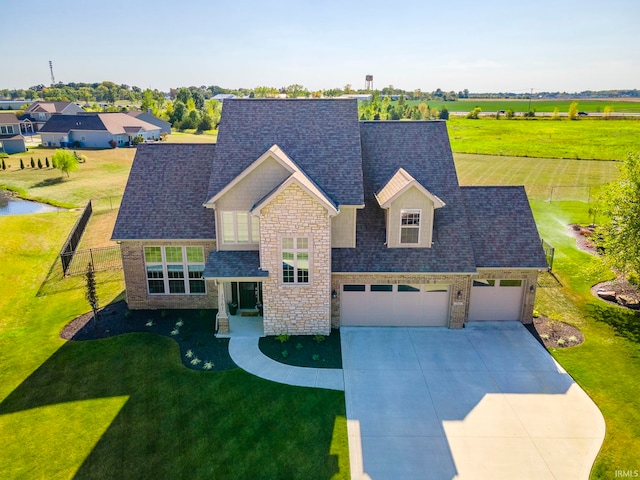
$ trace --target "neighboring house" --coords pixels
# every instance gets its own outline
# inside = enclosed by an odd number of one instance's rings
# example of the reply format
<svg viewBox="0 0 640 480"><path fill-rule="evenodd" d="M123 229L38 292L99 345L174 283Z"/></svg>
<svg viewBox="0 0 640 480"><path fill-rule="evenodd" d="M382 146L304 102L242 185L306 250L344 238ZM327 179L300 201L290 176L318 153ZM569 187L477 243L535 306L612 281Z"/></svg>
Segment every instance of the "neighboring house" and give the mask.
<svg viewBox="0 0 640 480"><path fill-rule="evenodd" d="M83 109L74 103L70 102L56 102L36 101L29 106L25 111L22 120L26 124L27 121L33 125L33 131L38 131L53 115L75 115L84 113Z"/></svg>
<svg viewBox="0 0 640 480"><path fill-rule="evenodd" d="M512 320L531 323L538 271L548 268L524 187L459 187L445 122L358 122L357 100L225 100L216 144L145 144L137 150L113 234L121 246L129 309L216 308L219 331L227 333L234 320L227 303L262 314L264 334L328 334L332 326L446 326L460 329L467 321Z"/></svg>
<svg viewBox="0 0 640 480"><path fill-rule="evenodd" d="M161 133L171 134L171 125L170 123L155 116L151 112L131 111L127 111L126 114L133 117L161 128Z"/></svg>
<svg viewBox="0 0 640 480"><path fill-rule="evenodd" d="M221 102L225 101L223 100L234 99L238 97L234 94L229 94L219 93L221 94L216 94L216 95L212 97L212 99L217 100Z"/></svg>
<svg viewBox="0 0 640 480"><path fill-rule="evenodd" d="M97 114L69 115L53 115L40 131L42 145L48 147L70 147L99 148L110 148L112 140L118 146L130 146L135 136L140 136L145 140L159 140L161 128L157 126L122 113L99 113Z"/></svg>
<svg viewBox="0 0 640 480"><path fill-rule="evenodd" d="M20 121L14 113L0 113L0 151L7 153L14 153L27 151L25 140L21 133L20 127L21 123Z"/></svg>

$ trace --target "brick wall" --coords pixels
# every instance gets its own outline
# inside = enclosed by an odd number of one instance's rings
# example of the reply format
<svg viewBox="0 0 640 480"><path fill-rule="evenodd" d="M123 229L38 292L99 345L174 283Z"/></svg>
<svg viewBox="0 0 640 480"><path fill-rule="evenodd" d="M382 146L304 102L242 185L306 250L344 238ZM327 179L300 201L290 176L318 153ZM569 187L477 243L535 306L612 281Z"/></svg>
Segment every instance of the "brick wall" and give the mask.
<svg viewBox="0 0 640 480"><path fill-rule="evenodd" d="M266 335L289 334L329 334L331 326L330 299L331 259L331 219L326 210L312 197L293 183L263 208L260 220L260 255L262 268L270 273L263 283L264 317L264 329ZM281 238L296 236L309 238L310 280L309 285L282 284L282 276Z"/></svg>
<svg viewBox="0 0 640 480"><path fill-rule="evenodd" d="M216 242L212 241L121 241L121 251L126 287L127 302L129 309L217 309L217 287L213 281L206 281L206 295L148 295L144 254L144 246L203 246L205 263L210 251L215 250Z"/></svg>

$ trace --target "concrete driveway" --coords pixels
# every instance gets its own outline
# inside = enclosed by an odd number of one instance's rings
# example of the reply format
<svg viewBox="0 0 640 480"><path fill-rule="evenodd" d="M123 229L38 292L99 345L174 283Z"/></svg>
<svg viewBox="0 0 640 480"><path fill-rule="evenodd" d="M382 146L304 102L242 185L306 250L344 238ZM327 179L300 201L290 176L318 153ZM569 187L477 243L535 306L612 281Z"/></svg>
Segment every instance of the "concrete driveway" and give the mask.
<svg viewBox="0 0 640 480"><path fill-rule="evenodd" d="M521 324L514 322L477 322L460 331L441 328L341 328L343 364L352 479L447 479L586 479L604 438L605 424L600 411L586 394Z"/></svg>

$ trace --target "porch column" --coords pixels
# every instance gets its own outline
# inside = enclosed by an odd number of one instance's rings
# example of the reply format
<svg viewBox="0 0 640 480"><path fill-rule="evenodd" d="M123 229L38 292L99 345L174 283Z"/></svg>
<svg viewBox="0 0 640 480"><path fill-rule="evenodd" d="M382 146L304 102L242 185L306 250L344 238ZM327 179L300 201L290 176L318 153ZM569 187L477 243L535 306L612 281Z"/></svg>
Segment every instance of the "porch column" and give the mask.
<svg viewBox="0 0 640 480"><path fill-rule="evenodd" d="M225 293L224 282L218 282L218 313L216 318L218 327L218 333L223 334L229 334L229 319L227 309L227 303Z"/></svg>

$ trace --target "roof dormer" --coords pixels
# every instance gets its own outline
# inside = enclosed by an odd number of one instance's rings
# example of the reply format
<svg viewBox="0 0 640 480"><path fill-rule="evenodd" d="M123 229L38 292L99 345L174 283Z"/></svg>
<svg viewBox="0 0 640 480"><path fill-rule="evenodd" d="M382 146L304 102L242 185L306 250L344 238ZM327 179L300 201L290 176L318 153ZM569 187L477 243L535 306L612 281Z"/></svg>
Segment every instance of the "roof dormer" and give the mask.
<svg viewBox="0 0 640 480"><path fill-rule="evenodd" d="M434 211L445 206L444 202L416 180L401 167L375 196L381 208L386 209L386 236L388 248L430 248L432 244Z"/></svg>

